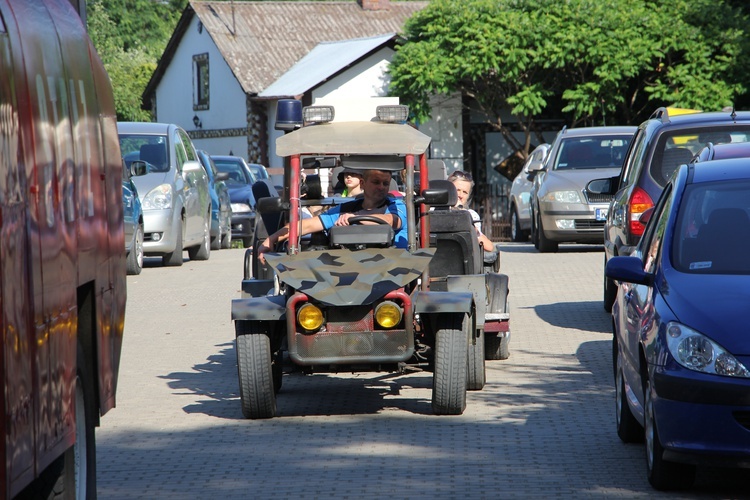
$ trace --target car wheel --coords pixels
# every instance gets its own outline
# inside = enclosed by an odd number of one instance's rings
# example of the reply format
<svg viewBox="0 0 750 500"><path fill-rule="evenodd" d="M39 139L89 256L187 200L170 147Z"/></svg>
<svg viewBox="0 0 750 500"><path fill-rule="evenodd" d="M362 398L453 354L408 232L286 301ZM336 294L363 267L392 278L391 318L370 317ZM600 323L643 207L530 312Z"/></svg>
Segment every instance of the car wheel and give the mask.
<svg viewBox="0 0 750 500"><path fill-rule="evenodd" d="M530 227L530 238L532 243L537 250L538 248L538 240L536 226L536 220L535 211L532 210L531 212Z"/></svg>
<svg viewBox="0 0 750 500"><path fill-rule="evenodd" d="M274 418L276 411L276 399L272 360L270 348L270 340L267 334L261 327L259 322L251 321L236 321L236 347L238 366L238 373L242 412L245 418L256 419Z"/></svg>
<svg viewBox="0 0 750 500"><path fill-rule="evenodd" d="M221 249L222 247L222 235L220 230L216 237L212 238L211 239L211 243L210 247L212 251L217 251Z"/></svg>
<svg viewBox="0 0 750 500"><path fill-rule="evenodd" d="M252 237L244 237L246 238L242 238L243 248L251 248L253 244Z"/></svg>
<svg viewBox="0 0 750 500"><path fill-rule="evenodd" d="M223 234L221 242L221 248L223 249L227 249L231 248L231 232L229 229L227 232Z"/></svg>
<svg viewBox="0 0 750 500"><path fill-rule="evenodd" d="M468 367L467 390L482 390L486 382L485 359L485 332L481 329L479 335L469 341L468 350Z"/></svg>
<svg viewBox="0 0 750 500"><path fill-rule="evenodd" d="M558 242L549 239L545 236L543 227L541 221L541 216L537 214L537 249L542 253L549 253L558 251Z"/></svg>
<svg viewBox="0 0 750 500"><path fill-rule="evenodd" d="M628 404L627 395L624 376L620 360L618 345L616 340L613 341L613 358L615 362L615 386L616 392L615 396L617 435L625 443L643 442L644 431L634 416Z"/></svg>
<svg viewBox="0 0 750 500"><path fill-rule="evenodd" d="M648 481L656 490L670 490L690 487L694 483L696 469L693 465L670 462L663 459L664 450L661 444L654 416L653 388L650 380L647 380L645 390L644 419L644 431Z"/></svg>
<svg viewBox="0 0 750 500"><path fill-rule="evenodd" d="M439 323L443 326L436 331L435 338L435 352L432 397L432 408L434 413L440 415L455 415L462 414L466 406L468 339L468 317L464 314L447 314L444 322L441 316Z"/></svg>
<svg viewBox="0 0 750 500"><path fill-rule="evenodd" d="M522 230L520 226L520 222L517 211L517 208L514 206L511 210L511 219L510 223L511 231L511 237L512 241L517 242L524 242L528 237L526 233Z"/></svg>
<svg viewBox="0 0 750 500"><path fill-rule="evenodd" d="M144 242L144 233L142 224L137 224L134 239L130 253L128 255L126 263L127 271L127 275L136 275L140 274L142 269L144 256L143 244Z"/></svg>
<svg viewBox="0 0 750 500"><path fill-rule="evenodd" d="M196 247L192 247L188 249L188 253L191 260L197 260L204 261L210 258L211 245L210 230L210 211L209 214L209 218L204 221L204 230L203 239L200 245Z"/></svg>
<svg viewBox="0 0 750 500"><path fill-rule="evenodd" d="M507 332L507 335L503 337L496 334L486 335L485 340L485 351L486 359L491 360L505 360L509 358L510 354L509 350L510 332Z"/></svg>
<svg viewBox="0 0 750 500"><path fill-rule="evenodd" d="M272 374L274 390L275 395L279 393L282 387L283 377L283 351L279 350L273 355L272 362Z"/></svg>
<svg viewBox="0 0 750 500"><path fill-rule="evenodd" d="M603 282L603 300L604 310L607 312L611 312L616 298L618 288L615 282L607 277L603 272L604 277ZM605 254L604 259L604 270L606 270L606 264L607 260Z"/></svg>
<svg viewBox="0 0 750 500"><path fill-rule="evenodd" d="M162 258L162 262L164 266L182 266L183 262L183 232L182 221L178 226L178 231L177 233L175 251L165 254Z"/></svg>

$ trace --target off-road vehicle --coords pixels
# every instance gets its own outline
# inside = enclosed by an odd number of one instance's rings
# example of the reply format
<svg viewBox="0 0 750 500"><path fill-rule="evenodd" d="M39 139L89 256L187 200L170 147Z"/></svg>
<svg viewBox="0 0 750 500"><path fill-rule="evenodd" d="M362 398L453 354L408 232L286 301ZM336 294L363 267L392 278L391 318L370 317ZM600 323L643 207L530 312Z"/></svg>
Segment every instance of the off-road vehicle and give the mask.
<svg viewBox="0 0 750 500"><path fill-rule="evenodd" d="M460 414L465 410L467 389L480 389L484 386L485 330L489 331L495 353L508 333L507 276L483 272L482 257L470 218L457 220L465 211L429 211L430 206L450 206L450 190L438 186L414 193L414 167L419 167L419 186L429 186L426 151L431 139L406 123L408 108L401 106L377 106L375 119L358 122L333 122L333 106L302 107L298 101L280 101L279 110L293 116L277 116L277 126L292 129L276 141L277 154L286 158L284 193L278 194L269 183L260 182L255 191L260 228L270 233L288 222L290 239L264 256L271 273L252 252L247 252L241 298L232 301L232 318L235 322L239 382L243 414L248 418L270 418L276 414L276 395L282 387L282 362L287 359L308 373L334 370L402 372L411 366L433 372L432 408L435 414ZM300 237L298 226L306 207L331 205L341 200L317 198L321 192L309 186L301 197L301 173L303 166L314 165L321 170L340 164L352 168L404 172L408 236L407 248L394 248L391 225L371 224L335 226L327 232Z"/></svg>

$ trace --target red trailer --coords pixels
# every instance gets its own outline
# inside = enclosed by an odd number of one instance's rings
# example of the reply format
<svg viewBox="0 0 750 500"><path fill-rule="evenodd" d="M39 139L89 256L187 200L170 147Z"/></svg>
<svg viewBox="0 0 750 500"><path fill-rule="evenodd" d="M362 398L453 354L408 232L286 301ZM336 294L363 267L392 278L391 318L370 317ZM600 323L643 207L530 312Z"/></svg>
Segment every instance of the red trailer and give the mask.
<svg viewBox="0 0 750 500"><path fill-rule="evenodd" d="M111 84L77 12L69 0L0 0L0 322L3 331L0 346L0 379L4 393L0 401L3 465L0 469L0 499L22 495L38 498L65 487L65 497L89 498L96 495L94 429L101 415L114 407L126 301L126 274L123 231L122 168Z"/></svg>

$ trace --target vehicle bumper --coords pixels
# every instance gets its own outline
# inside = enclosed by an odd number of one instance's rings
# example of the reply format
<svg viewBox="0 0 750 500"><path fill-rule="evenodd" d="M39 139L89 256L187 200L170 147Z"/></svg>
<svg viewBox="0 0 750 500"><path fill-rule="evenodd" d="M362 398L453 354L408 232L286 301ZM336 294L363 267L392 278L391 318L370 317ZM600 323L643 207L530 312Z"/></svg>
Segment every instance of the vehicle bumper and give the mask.
<svg viewBox="0 0 750 500"><path fill-rule="evenodd" d="M571 205L566 209L547 203L540 206L542 223L545 237L550 240L560 242L569 242L603 244L604 240L604 227L606 220L601 216L597 219L597 209L604 215L609 205Z"/></svg>
<svg viewBox="0 0 750 500"><path fill-rule="evenodd" d="M176 247L177 224L181 222L178 217L175 217L172 210L149 210L143 212L144 220L144 254L160 254L173 252ZM154 234L158 232L161 236L157 241Z"/></svg>
<svg viewBox="0 0 750 500"><path fill-rule="evenodd" d="M666 451L665 460L719 466L750 467L750 380L699 374L685 370L677 371L660 368L656 369L653 378L656 395L654 399L656 424L662 444Z"/></svg>
<svg viewBox="0 0 750 500"><path fill-rule="evenodd" d="M233 214L231 218L232 238L237 239L250 237L253 235L255 222L255 214L251 212L249 213L243 213Z"/></svg>

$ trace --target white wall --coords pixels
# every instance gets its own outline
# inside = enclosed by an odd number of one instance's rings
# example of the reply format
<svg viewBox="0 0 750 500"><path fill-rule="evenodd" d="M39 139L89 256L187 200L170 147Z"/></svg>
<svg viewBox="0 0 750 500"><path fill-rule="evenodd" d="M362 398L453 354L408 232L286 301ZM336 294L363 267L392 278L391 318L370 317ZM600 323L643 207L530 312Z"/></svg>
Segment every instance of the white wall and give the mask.
<svg viewBox="0 0 750 500"><path fill-rule="evenodd" d="M199 22L196 15L192 20L181 41L156 90L157 121L175 123L190 131L197 130L193 122L193 117L197 115L202 123L202 130L237 128L246 129L247 121L245 95L236 79L205 29L199 33ZM193 111L193 55L208 53L209 63L209 110ZM195 147L206 150L211 154L228 154L231 150L235 155L247 157L247 138L244 134L238 137L194 140Z"/></svg>
<svg viewBox="0 0 750 500"><path fill-rule="evenodd" d="M461 116L462 108L460 95L455 94L451 96L433 96L430 101L432 115L430 120L418 126L419 130L432 138L429 157L435 159L442 159L445 163L448 174L456 170L463 170L463 133Z"/></svg>

